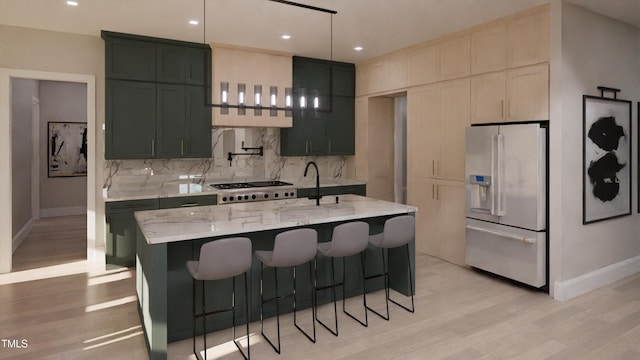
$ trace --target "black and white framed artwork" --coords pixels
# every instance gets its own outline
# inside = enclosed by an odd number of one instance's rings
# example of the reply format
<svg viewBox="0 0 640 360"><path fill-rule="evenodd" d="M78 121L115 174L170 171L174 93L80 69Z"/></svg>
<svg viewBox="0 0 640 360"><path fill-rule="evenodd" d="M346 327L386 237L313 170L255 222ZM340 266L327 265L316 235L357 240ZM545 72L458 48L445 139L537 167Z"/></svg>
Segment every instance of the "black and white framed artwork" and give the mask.
<svg viewBox="0 0 640 360"><path fill-rule="evenodd" d="M631 176L632 172L631 134L631 124L632 102L620 99L583 95L583 224L587 224L631 214L632 194Z"/></svg>
<svg viewBox="0 0 640 360"><path fill-rule="evenodd" d="M74 122L48 122L48 177L56 177L87 176L87 124Z"/></svg>

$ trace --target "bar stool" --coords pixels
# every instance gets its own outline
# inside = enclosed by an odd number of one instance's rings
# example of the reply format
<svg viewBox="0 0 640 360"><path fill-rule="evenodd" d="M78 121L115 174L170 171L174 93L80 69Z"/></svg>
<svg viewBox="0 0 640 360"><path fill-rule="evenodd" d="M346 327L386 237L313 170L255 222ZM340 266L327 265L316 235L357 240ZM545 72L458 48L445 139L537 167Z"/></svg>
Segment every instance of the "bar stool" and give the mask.
<svg viewBox="0 0 640 360"><path fill-rule="evenodd" d="M252 254L252 248L251 239L244 237L236 237L211 241L201 246L199 261L187 261L186 266L193 279L193 354L199 359L196 349L196 319L202 317L204 346L204 359L207 360L206 329L206 317L212 315L224 312L232 311L233 333L233 342L246 360L250 359L249 333L249 302L247 272L251 268ZM232 277L232 307L208 312L206 310L205 281L227 279ZM235 277L244 273L246 323L247 341L247 353L245 354L236 338L235 305ZM196 280L202 280L202 307L200 315L195 313Z"/></svg>
<svg viewBox="0 0 640 360"><path fill-rule="evenodd" d="M314 288L315 259L317 243L317 232L313 229L304 228L286 231L278 234L275 238L273 251L255 251L255 255L261 262L260 282L261 308L261 334L269 343L278 354L280 354L281 346L280 338L279 305L279 300L284 298L293 296L293 302L294 324L308 339L314 343L316 342L315 320L315 298ZM312 285L312 308L311 308L313 328L313 336L311 336L298 325L296 319L296 267L305 263L309 263L310 280ZM276 307L277 335L277 348L264 332L264 328L263 305L267 302L275 301ZM280 296L278 292L278 273L277 269L284 267L293 267L293 293ZM275 286L275 297L264 300L263 285L263 271L265 265L274 268ZM314 272L311 268L311 260L314 260Z"/></svg>
<svg viewBox="0 0 640 360"><path fill-rule="evenodd" d="M383 273L366 277L366 280L384 276L386 309L386 317L375 310L367 306L367 309L384 319L389 321L389 301L399 306L412 313L415 311L410 258L408 243L415 238L415 217L408 215L394 217L386 220L384 225L383 232L369 237L369 244L380 249L382 254L383 264ZM385 258L385 249L398 248L396 247L406 246L407 264L411 297L411 308L403 305L390 298L389 291L389 287L388 258Z"/></svg>
<svg viewBox="0 0 640 360"><path fill-rule="evenodd" d="M335 330L331 329L318 318L316 313L316 320L334 335L338 336L337 306L336 303L336 286L343 286L343 299L342 304L343 312L367 328L368 324L366 298L366 288L365 265L364 250L368 247L369 233L369 224L361 221L341 224L333 228L331 241L318 244L318 252L324 256L331 258L331 285L320 287L316 286L316 293L322 290L331 289L334 308L334 320ZM363 300L365 320L363 321L357 318L346 310L345 305L345 298L346 296L344 286L346 276L345 257L355 255L359 253L360 255L363 291ZM335 257L342 257L343 267L343 273L342 282L338 283L335 282L334 262Z"/></svg>

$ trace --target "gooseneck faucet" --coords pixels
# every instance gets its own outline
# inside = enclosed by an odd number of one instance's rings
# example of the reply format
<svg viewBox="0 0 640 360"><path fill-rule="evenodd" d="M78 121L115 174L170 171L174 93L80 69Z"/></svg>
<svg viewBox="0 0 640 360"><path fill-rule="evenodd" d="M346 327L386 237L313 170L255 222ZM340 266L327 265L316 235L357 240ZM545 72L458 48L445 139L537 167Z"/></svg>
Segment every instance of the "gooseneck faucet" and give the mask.
<svg viewBox="0 0 640 360"><path fill-rule="evenodd" d="M310 199L314 199L316 200L316 204L318 207L320 203L320 199L323 197L320 194L319 177L319 173L318 168L315 162L311 161L306 164L306 165L304 173L304 177L306 177L310 165L314 165L316 172L316 194L315 196L311 196L307 197Z"/></svg>

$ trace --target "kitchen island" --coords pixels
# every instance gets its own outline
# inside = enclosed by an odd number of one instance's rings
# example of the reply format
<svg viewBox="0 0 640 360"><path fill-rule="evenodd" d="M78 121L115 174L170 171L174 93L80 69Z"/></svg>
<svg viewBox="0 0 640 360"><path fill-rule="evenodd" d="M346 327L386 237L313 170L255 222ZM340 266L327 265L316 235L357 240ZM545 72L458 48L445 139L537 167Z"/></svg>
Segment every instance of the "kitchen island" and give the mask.
<svg viewBox="0 0 640 360"><path fill-rule="evenodd" d="M305 198L136 212L135 217L138 224L138 233L136 247L136 282L139 310L150 353L150 358L166 358L167 343L192 336L192 279L185 267L186 261L198 259L200 247L206 242L226 237L245 236L252 240L253 250L271 250L276 233L295 228L304 227L317 229L319 242L330 241L333 227L341 223L357 220L369 222L371 234L381 232L385 220L393 216L416 213L415 207L378 200L355 195L344 195L337 197L324 197L318 207L314 201ZM406 254L402 251L389 250L390 274L390 287L409 296L409 278L406 268ZM250 318L238 313L238 323L260 320L259 280L260 266L257 260L251 265L249 290ZM340 291L338 297L359 295L362 291L358 277L359 257L348 258L346 265L351 276L346 282L344 292ZM367 275L377 273L382 269L380 252L370 247L367 251ZM210 331L231 327L231 314L222 314L209 320L206 328ZM311 307L311 292L309 283L299 282L298 287L299 298L298 308ZM208 282L206 288L208 293L231 294L231 280L215 282ZM330 280L330 271L326 259L318 258L318 284L327 284ZM207 296L209 308L229 306L230 296ZM367 282L367 291L382 289L383 281ZM298 279L308 278L307 266L298 268ZM240 307L246 297L239 285L236 289ZM342 279L342 263L337 261L336 278ZM318 304L329 302L329 291L323 296L318 298ZM271 288L272 275L267 275L264 280L266 288ZM265 316L275 315L275 309L265 309ZM410 245L411 258L414 259L414 241ZM287 303L283 302L283 312L291 311ZM284 288L293 284L285 283ZM196 299L201 297L197 292Z"/></svg>

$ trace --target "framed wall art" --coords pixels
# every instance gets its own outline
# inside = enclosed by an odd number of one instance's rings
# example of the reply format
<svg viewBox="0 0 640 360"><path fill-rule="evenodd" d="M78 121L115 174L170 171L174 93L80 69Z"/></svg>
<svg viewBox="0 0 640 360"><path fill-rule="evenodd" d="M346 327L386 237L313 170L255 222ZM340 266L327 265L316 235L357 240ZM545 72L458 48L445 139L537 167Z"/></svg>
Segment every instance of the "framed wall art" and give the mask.
<svg viewBox="0 0 640 360"><path fill-rule="evenodd" d="M75 122L48 122L48 177L56 177L87 176L87 124Z"/></svg>
<svg viewBox="0 0 640 360"><path fill-rule="evenodd" d="M631 215L632 193L631 175L632 171L632 156L631 149L632 139L631 124L632 102L615 98L611 98L583 95L583 224L587 224L623 216ZM617 89L604 88L612 91Z"/></svg>

